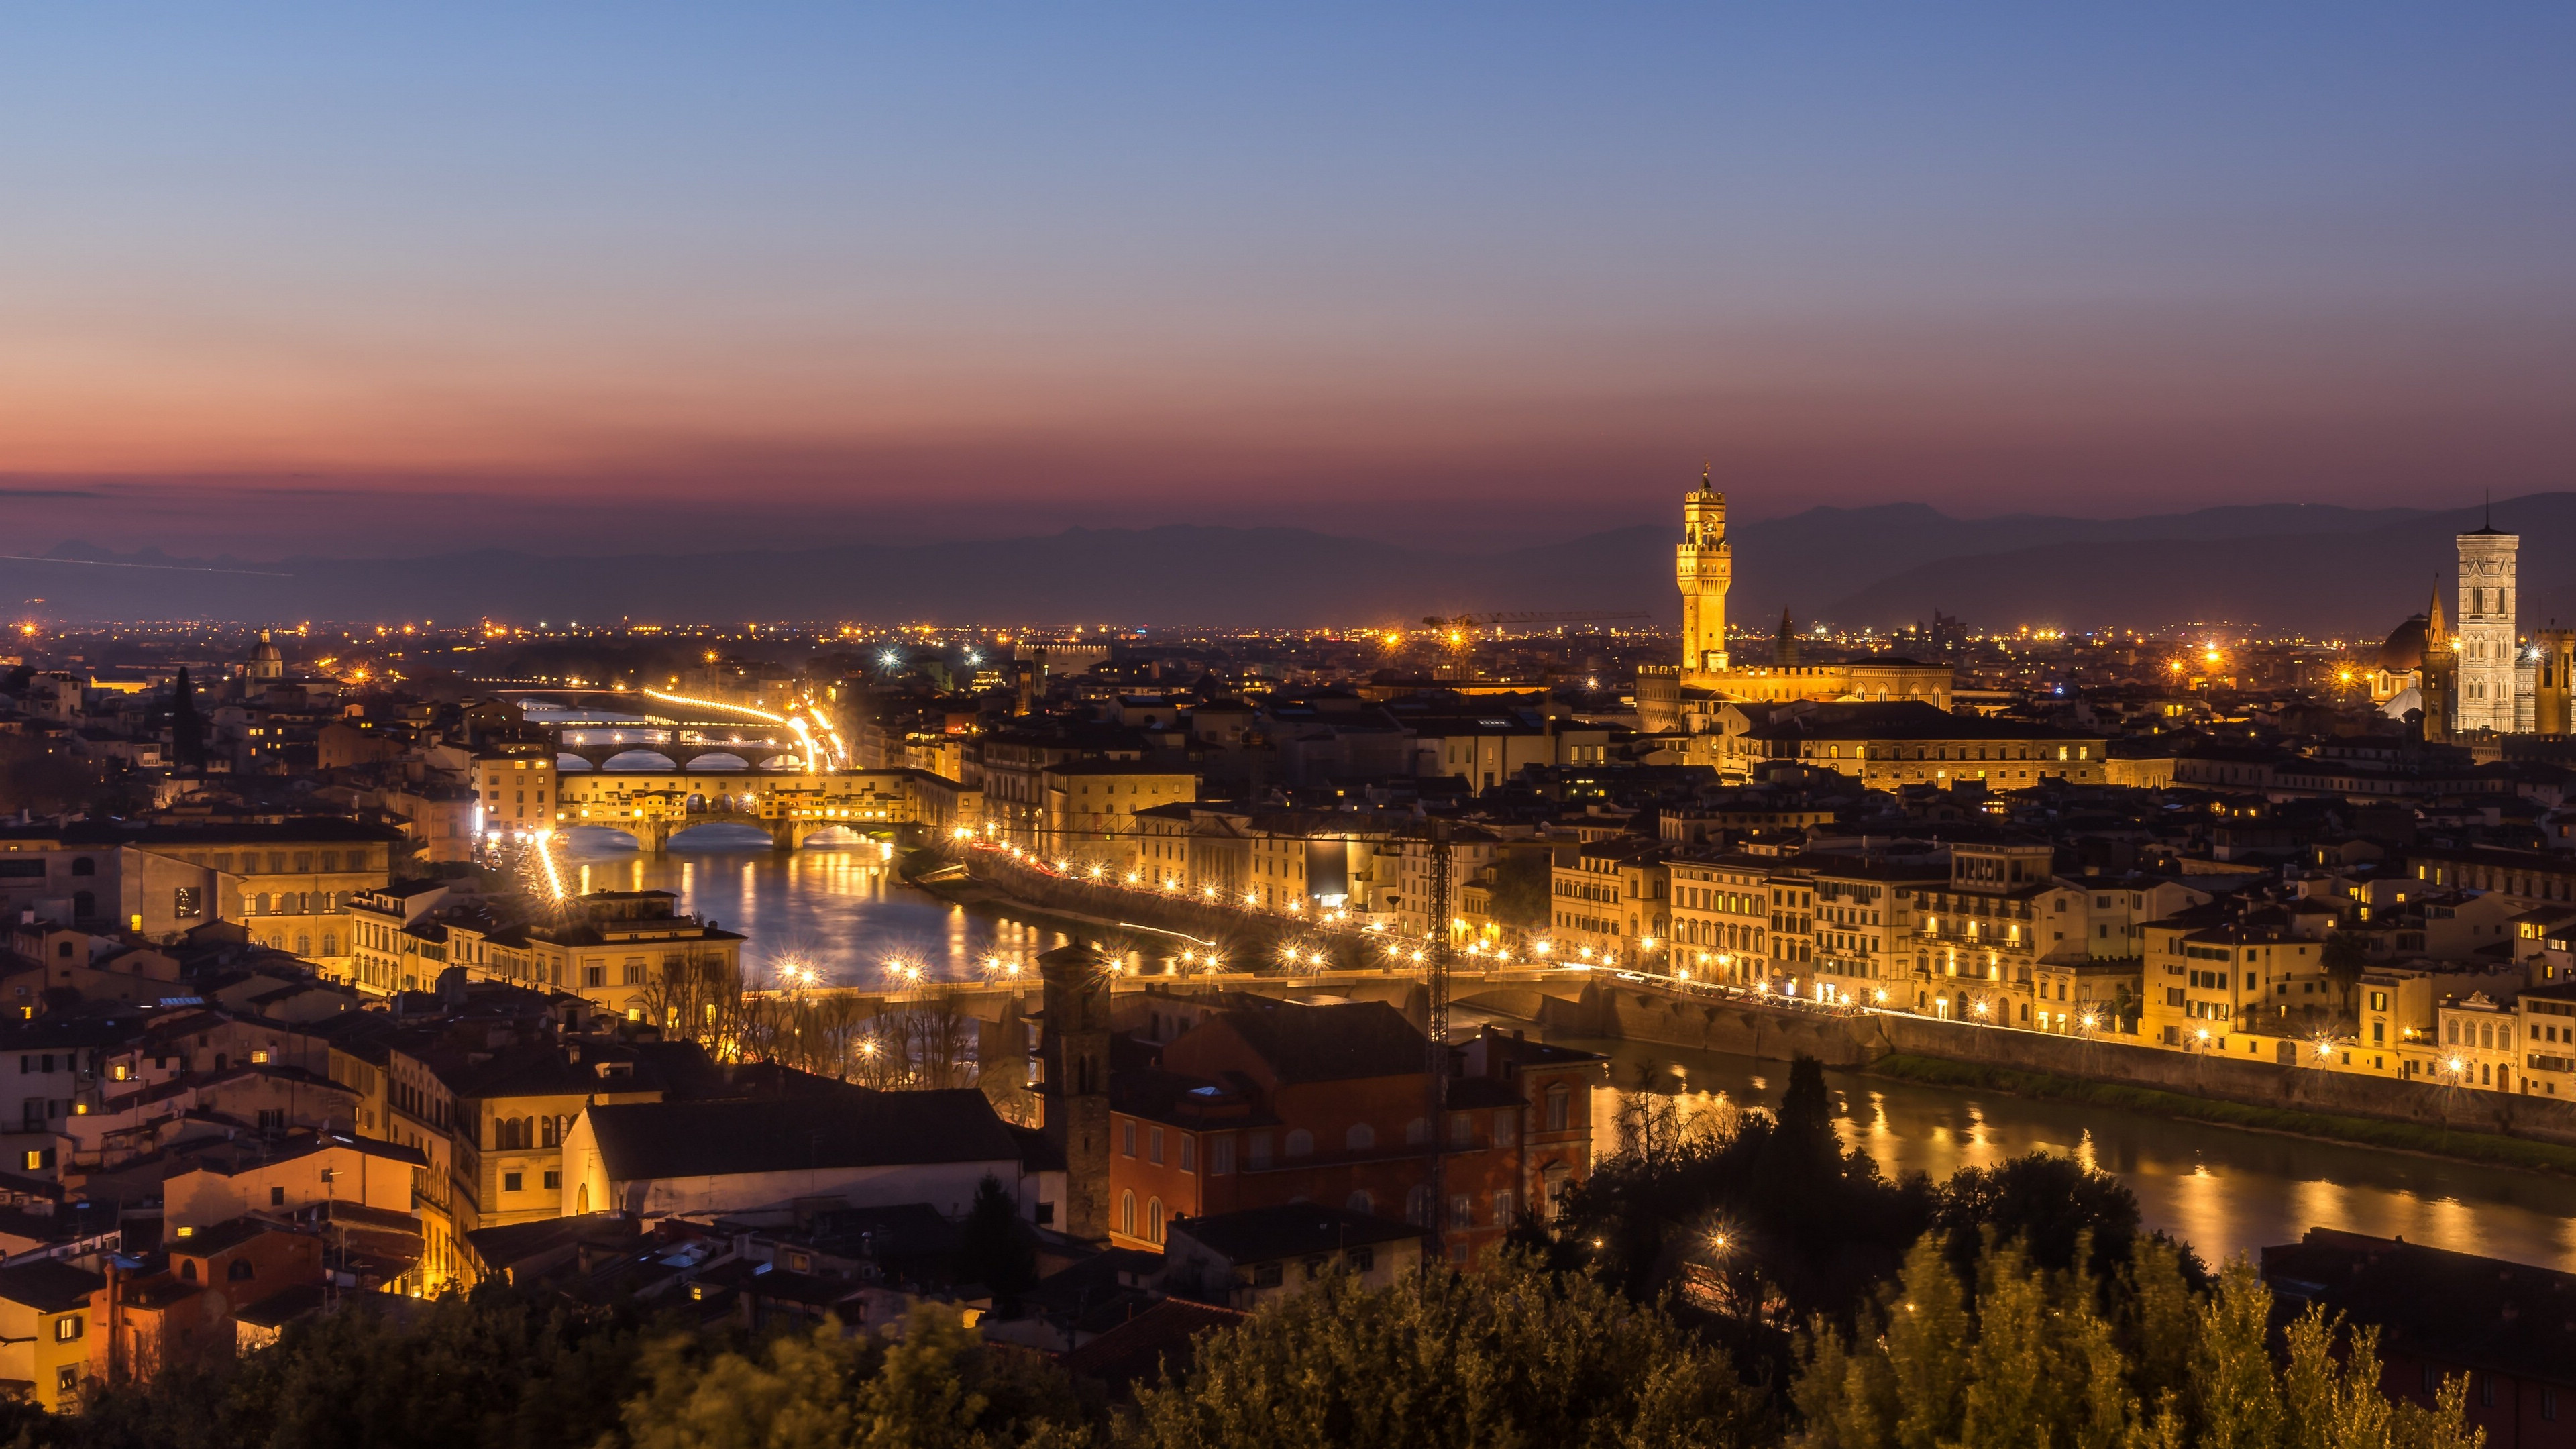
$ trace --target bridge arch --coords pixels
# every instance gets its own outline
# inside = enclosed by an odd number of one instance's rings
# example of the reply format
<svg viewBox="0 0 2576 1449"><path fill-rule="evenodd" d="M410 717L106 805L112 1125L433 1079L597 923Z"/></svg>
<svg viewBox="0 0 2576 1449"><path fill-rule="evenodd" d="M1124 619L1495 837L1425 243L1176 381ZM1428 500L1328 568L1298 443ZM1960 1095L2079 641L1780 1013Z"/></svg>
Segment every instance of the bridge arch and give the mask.
<svg viewBox="0 0 2576 1449"><path fill-rule="evenodd" d="M665 848L711 851L733 851L772 848L774 837L761 827L736 821L711 821L685 826L670 833Z"/></svg>
<svg viewBox="0 0 2576 1449"><path fill-rule="evenodd" d="M678 769L677 764L666 755L656 751L636 749L623 751L612 756L602 763L601 769L612 771L649 771L672 772Z"/></svg>

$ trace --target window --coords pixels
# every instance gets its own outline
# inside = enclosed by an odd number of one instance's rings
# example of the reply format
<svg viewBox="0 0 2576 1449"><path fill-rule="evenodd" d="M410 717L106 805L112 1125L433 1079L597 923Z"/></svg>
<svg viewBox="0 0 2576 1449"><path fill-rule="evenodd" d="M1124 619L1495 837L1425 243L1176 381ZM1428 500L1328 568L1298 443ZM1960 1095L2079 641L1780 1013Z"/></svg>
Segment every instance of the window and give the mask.
<svg viewBox="0 0 2576 1449"><path fill-rule="evenodd" d="M1270 1134L1265 1131L1250 1134L1247 1145L1247 1161L1250 1170L1258 1171L1268 1169L1272 1161L1272 1146Z"/></svg>
<svg viewBox="0 0 2576 1449"><path fill-rule="evenodd" d="M1273 1288L1281 1286L1284 1280L1284 1265L1277 1262L1255 1264L1253 1272L1253 1286L1257 1288Z"/></svg>
<svg viewBox="0 0 2576 1449"><path fill-rule="evenodd" d="M255 1275L254 1265L247 1257L234 1259L228 1266L227 1279L231 1281L244 1281L252 1279Z"/></svg>
<svg viewBox="0 0 2576 1449"><path fill-rule="evenodd" d="M1474 1125L1472 1115L1467 1113L1453 1113L1450 1118L1450 1145L1455 1148L1468 1148L1474 1145Z"/></svg>
<svg viewBox="0 0 2576 1449"><path fill-rule="evenodd" d="M1196 1173L1196 1150L1197 1138L1192 1134L1185 1133L1180 1136L1178 1166L1182 1173Z"/></svg>
<svg viewBox="0 0 2576 1449"><path fill-rule="evenodd" d="M1364 1189L1353 1191L1346 1200L1345 1206L1348 1211L1364 1215L1373 1212L1374 1204L1372 1193Z"/></svg>
<svg viewBox="0 0 2576 1449"><path fill-rule="evenodd" d="M560 1191L562 1184L560 1170L548 1170L543 1173L542 1178L543 1188L548 1191Z"/></svg>
<svg viewBox="0 0 2576 1449"><path fill-rule="evenodd" d="M1509 1228L1513 1223L1516 1206L1516 1195L1508 1189L1492 1193L1493 1225L1499 1228Z"/></svg>
<svg viewBox="0 0 2576 1449"><path fill-rule="evenodd" d="M56 1321L54 1336L56 1340L65 1342L78 1340L84 1336L84 1318L80 1313L65 1314Z"/></svg>
<svg viewBox="0 0 2576 1449"><path fill-rule="evenodd" d="M1351 1126L1346 1132L1345 1143L1347 1149L1354 1152L1368 1151L1374 1148L1375 1142L1373 1127L1365 1123L1359 1123Z"/></svg>
<svg viewBox="0 0 2576 1449"><path fill-rule="evenodd" d="M1148 1202L1146 1214L1146 1240L1159 1246L1164 1240L1164 1206L1157 1196Z"/></svg>
<svg viewBox="0 0 2576 1449"><path fill-rule="evenodd" d="M511 1193L520 1192L523 1188L523 1173L514 1171L502 1174L502 1191Z"/></svg>
<svg viewBox="0 0 2576 1449"><path fill-rule="evenodd" d="M1164 1148L1164 1129L1157 1124L1149 1129L1149 1160L1158 1166L1165 1161Z"/></svg>
<svg viewBox="0 0 2576 1449"><path fill-rule="evenodd" d="M1374 1268L1374 1258L1373 1247L1362 1246L1348 1250L1344 1259L1355 1274L1366 1274Z"/></svg>
<svg viewBox="0 0 2576 1449"><path fill-rule="evenodd" d="M56 1369L58 1393L67 1395L77 1392L80 1380L79 1368L75 1365L62 1365Z"/></svg>
<svg viewBox="0 0 2576 1449"><path fill-rule="evenodd" d="M286 1197L286 1189L282 1186L272 1186L269 1191L269 1202L271 1207L280 1207L285 1205Z"/></svg>
<svg viewBox="0 0 2576 1449"><path fill-rule="evenodd" d="M1291 1129L1285 1140L1285 1154L1290 1157L1302 1157L1310 1155L1313 1149L1312 1134L1305 1129Z"/></svg>
<svg viewBox="0 0 2576 1449"><path fill-rule="evenodd" d="M1209 1139L1209 1174L1214 1175L1228 1175L1233 1171L1234 1141L1230 1135L1221 1135Z"/></svg>
<svg viewBox="0 0 2576 1449"><path fill-rule="evenodd" d="M1570 1114L1570 1091L1560 1083L1547 1089L1545 1099L1546 1125L1548 1131L1563 1131L1568 1129Z"/></svg>
<svg viewBox="0 0 2576 1449"><path fill-rule="evenodd" d="M1473 1200L1470 1195L1460 1194L1452 1197L1450 1203L1450 1227L1454 1229L1464 1229L1473 1227Z"/></svg>
<svg viewBox="0 0 2576 1449"><path fill-rule="evenodd" d="M1132 1158L1137 1156L1137 1138L1136 1123L1131 1119L1121 1119L1120 1126L1122 1155Z"/></svg>
<svg viewBox="0 0 2576 1449"><path fill-rule="evenodd" d="M1123 1234L1130 1237L1135 1236L1137 1224L1137 1202L1133 1191L1122 1192L1120 1206L1120 1229Z"/></svg>

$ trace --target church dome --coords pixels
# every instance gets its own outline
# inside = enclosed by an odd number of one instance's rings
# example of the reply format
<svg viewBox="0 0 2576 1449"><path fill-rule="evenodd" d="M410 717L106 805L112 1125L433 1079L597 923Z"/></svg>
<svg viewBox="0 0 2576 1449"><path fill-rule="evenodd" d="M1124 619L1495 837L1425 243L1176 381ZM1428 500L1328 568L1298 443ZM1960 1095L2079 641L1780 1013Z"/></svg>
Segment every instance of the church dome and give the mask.
<svg viewBox="0 0 2576 1449"><path fill-rule="evenodd" d="M2388 636L2379 653L2378 668L2392 674L2401 674L2421 667L2429 636L2428 621L2424 615L2414 615L2403 622Z"/></svg>
<svg viewBox="0 0 2576 1449"><path fill-rule="evenodd" d="M264 629L260 633L258 641L251 651L243 671L246 677L256 680L278 680L284 676L283 653L271 639L270 631Z"/></svg>

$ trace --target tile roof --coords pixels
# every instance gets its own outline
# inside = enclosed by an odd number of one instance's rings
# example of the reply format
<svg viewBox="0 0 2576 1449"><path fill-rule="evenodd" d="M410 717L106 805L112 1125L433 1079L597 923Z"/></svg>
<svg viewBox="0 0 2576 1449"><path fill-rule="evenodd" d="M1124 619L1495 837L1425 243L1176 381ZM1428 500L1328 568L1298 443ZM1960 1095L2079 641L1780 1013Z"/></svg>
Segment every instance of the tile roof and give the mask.
<svg viewBox="0 0 2576 1449"><path fill-rule="evenodd" d="M1424 1237L1424 1230L1407 1223L1322 1205L1302 1204L1245 1209L1235 1212L1174 1220L1169 1229L1174 1235L1184 1235L1232 1263L1242 1264L1328 1253L1352 1247Z"/></svg>
<svg viewBox="0 0 2576 1449"><path fill-rule="evenodd" d="M1427 1050L1424 1035L1393 1007L1380 1001L1318 1005L1284 1004L1269 1008L1227 1011L1212 1018L1229 1026L1284 1082L1316 1082L1418 1074L1425 1070Z"/></svg>
<svg viewBox="0 0 2576 1449"><path fill-rule="evenodd" d="M86 1307L91 1292L106 1285L104 1276L57 1260L42 1260L0 1269L0 1301L14 1302L47 1313L58 1313Z"/></svg>
<svg viewBox="0 0 2576 1449"><path fill-rule="evenodd" d="M822 1098L597 1105L587 1109L609 1178L616 1181L743 1174L805 1169L954 1162L1017 1161L1019 1146L979 1089L914 1092L858 1092Z"/></svg>

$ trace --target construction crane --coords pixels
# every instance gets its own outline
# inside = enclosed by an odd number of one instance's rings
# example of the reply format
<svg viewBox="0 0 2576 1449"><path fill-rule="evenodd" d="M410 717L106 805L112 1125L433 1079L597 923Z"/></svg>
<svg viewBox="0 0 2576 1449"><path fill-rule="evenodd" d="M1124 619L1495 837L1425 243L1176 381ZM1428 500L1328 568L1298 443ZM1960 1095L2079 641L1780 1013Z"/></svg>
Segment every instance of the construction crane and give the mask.
<svg viewBox="0 0 2576 1449"><path fill-rule="evenodd" d="M1554 624L1652 619L1653 615L1646 611L1585 610L1579 611L1504 612L1464 615L1450 617L1424 616L1423 625L1436 631L1451 633L1474 629L1515 625Z"/></svg>

